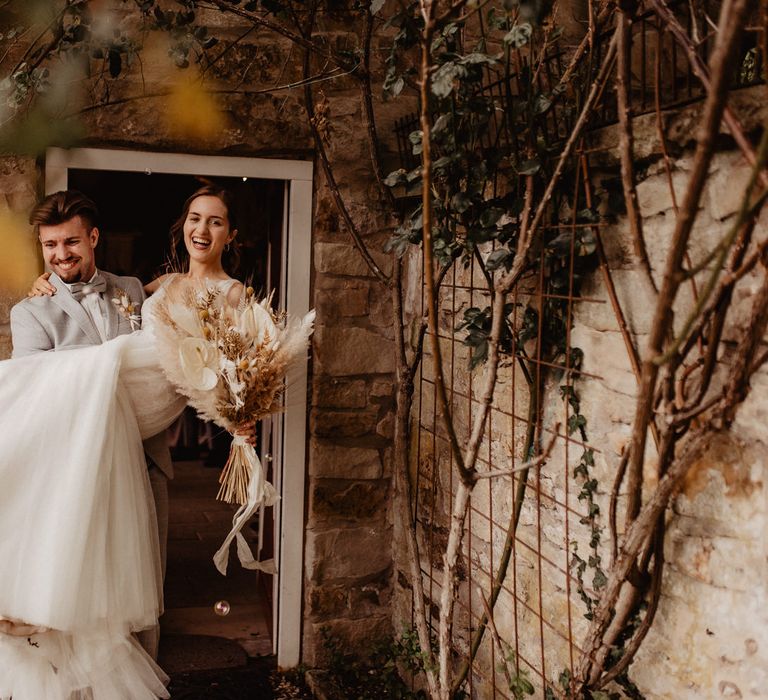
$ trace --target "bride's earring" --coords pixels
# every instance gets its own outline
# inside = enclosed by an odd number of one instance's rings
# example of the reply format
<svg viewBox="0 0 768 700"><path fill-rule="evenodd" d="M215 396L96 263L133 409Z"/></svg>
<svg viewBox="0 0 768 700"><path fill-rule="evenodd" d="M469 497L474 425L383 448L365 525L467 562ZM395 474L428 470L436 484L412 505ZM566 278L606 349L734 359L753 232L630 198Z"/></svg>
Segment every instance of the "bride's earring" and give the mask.
<svg viewBox="0 0 768 700"><path fill-rule="evenodd" d="M225 252L228 252L230 248L230 244L229 242L225 244L224 249Z"/></svg>

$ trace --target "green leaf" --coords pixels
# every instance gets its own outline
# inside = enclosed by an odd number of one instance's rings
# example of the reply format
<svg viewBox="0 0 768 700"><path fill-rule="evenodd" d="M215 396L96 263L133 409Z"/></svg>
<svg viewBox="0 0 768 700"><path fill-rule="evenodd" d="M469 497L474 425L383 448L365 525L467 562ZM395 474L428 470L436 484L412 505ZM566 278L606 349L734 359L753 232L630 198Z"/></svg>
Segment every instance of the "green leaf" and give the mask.
<svg viewBox="0 0 768 700"><path fill-rule="evenodd" d="M494 271L506 265L512 256L511 252L503 248L492 251L486 260L486 268L490 271Z"/></svg>
<svg viewBox="0 0 768 700"><path fill-rule="evenodd" d="M470 369L474 369L479 365L486 362L488 355L488 341L484 340L475 346L470 361Z"/></svg>
<svg viewBox="0 0 768 700"><path fill-rule="evenodd" d="M532 107L534 115L538 115L545 112L551 107L552 101L550 98L542 94L540 94L534 99Z"/></svg>
<svg viewBox="0 0 768 700"><path fill-rule="evenodd" d="M389 187L394 187L404 182L405 180L406 171L402 168L397 170L390 173L384 180L384 184Z"/></svg>
<svg viewBox="0 0 768 700"><path fill-rule="evenodd" d="M531 24L526 22L515 26L505 35L503 39L504 43L510 45L515 48L520 48L528 44L532 35L533 29Z"/></svg>
<svg viewBox="0 0 768 700"><path fill-rule="evenodd" d="M384 6L384 0L371 0L370 7L370 11L372 15L376 15Z"/></svg>
<svg viewBox="0 0 768 700"><path fill-rule="evenodd" d="M504 213L504 210L496 207L493 207L484 209L480 217L480 223L482 226L487 228L495 225Z"/></svg>
<svg viewBox="0 0 768 700"><path fill-rule="evenodd" d="M473 52L462 57L459 62L463 65L494 64L498 61L492 56L478 52Z"/></svg>
<svg viewBox="0 0 768 700"><path fill-rule="evenodd" d="M458 213L464 213L472 204L471 200L465 192L460 191L454 194L451 200L451 208Z"/></svg>
<svg viewBox="0 0 768 700"><path fill-rule="evenodd" d="M453 90L455 81L466 75L466 68L453 62L446 62L437 69L432 76L431 85L431 90L434 95L439 98L445 98L449 96Z"/></svg>
<svg viewBox="0 0 768 700"><path fill-rule="evenodd" d="M394 97L398 96L402 91L405 85L404 77L399 76L394 82L389 89L390 95Z"/></svg>
<svg viewBox="0 0 768 700"><path fill-rule="evenodd" d="M605 586L607 582L607 577L601 569L596 569L593 579L593 589L598 590Z"/></svg>
<svg viewBox="0 0 768 700"><path fill-rule="evenodd" d="M433 135L437 135L443 132L447 128L451 121L451 113L445 113L438 118L433 125L431 130Z"/></svg>

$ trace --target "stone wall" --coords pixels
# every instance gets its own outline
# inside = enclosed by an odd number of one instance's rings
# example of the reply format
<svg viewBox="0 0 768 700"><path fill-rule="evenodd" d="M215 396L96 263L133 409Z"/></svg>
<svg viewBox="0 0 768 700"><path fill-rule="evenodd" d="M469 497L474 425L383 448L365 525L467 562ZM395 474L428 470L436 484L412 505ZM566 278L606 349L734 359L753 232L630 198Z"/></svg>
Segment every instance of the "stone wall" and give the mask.
<svg viewBox="0 0 768 700"><path fill-rule="evenodd" d="M766 426L768 370L764 368L753 378L751 395L739 411L735 426L711 454L693 468L669 512L662 599L652 628L629 674L647 699L768 698L768 567L768 506L765 482L768 447ZM500 656L507 656L534 685L536 698L543 697L543 681L556 686L559 673L572 668L588 623L573 574L573 552L586 560L590 554L586 501L579 498L584 480L572 474L584 448L577 433L557 441L547 467L530 476L511 559L493 618L504 648L500 651L486 633L469 681L472 698L504 697L505 680L500 671ZM570 344L584 351L583 376L574 382L587 423L587 445L595 451L591 477L599 482L595 499L601 510L603 566L609 561L605 516L614 474L630 436L637 382L599 269L586 277L573 310ZM442 582L442 560L456 475L451 473L449 445L435 409L432 360L427 349L411 422L415 437L410 470L418 491L418 512L426 593L436 602ZM468 655L470 631L475 629L499 566L519 478L481 480L473 493L459 586L459 603L454 634L458 662ZM459 270L440 295L440 319L446 377L463 440L483 370L468 371L468 353L454 329L466 308L490 303L475 269ZM638 193L653 273L658 283L676 217L653 121L642 117L637 124L642 173ZM490 422L480 453L480 468L506 468L522 461L529 393L522 371L511 360L502 366ZM750 169L739 153L725 149L716 156L690 248L694 264L714 248L732 223ZM643 349L654 309L649 282L636 261L626 219L600 229L617 293L637 347ZM671 148L677 154L672 163L675 193L680 201L690 173L690 138L699 107L664 116ZM396 528L393 615L395 630L410 626L412 594L402 535ZM546 431L565 426L570 415L557 389L568 380L550 375L542 407ZM615 128L591 135L602 170L593 172L595 181L616 174ZM756 284L749 276L737 286L723 361L746 315ZM762 91L736 94L750 129L761 122ZM417 314L421 303L418 267L411 267L410 309ZM689 285L675 310L678 327L692 305ZM649 440L646 465L647 487L653 487L654 448ZM762 241L768 233L768 215L764 212L754 237ZM588 566L583 577L588 590L592 584L593 570Z"/></svg>

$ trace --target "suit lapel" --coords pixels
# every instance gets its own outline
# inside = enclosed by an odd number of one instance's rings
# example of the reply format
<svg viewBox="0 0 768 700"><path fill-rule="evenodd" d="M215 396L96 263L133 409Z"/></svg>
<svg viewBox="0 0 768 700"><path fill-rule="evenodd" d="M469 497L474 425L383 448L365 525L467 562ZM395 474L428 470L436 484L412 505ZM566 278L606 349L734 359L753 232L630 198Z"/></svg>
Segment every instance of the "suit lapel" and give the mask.
<svg viewBox="0 0 768 700"><path fill-rule="evenodd" d="M89 315L81 305L72 295L68 287L60 279L57 275L52 274L49 281L56 287L57 292L51 299L55 303L76 323L87 337L91 344L97 345L103 342Z"/></svg>
<svg viewBox="0 0 768 700"><path fill-rule="evenodd" d="M114 284L114 280L110 274L102 271L101 273L105 278L107 282L107 288L103 296L105 319L105 329L107 341L117 337L120 323L120 315L116 305L111 301L116 294L116 288Z"/></svg>

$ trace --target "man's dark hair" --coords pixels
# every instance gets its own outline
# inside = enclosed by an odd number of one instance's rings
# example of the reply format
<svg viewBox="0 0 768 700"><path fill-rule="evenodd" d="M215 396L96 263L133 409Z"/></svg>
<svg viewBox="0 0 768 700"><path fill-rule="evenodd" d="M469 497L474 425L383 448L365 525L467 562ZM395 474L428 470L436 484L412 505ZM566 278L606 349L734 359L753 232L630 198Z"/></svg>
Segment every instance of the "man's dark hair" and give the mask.
<svg viewBox="0 0 768 700"><path fill-rule="evenodd" d="M63 190L50 195L41 201L30 213L29 223L34 226L34 232L38 234L40 225L59 225L79 215L89 231L97 225L98 215L98 210L94 202L84 194L76 190Z"/></svg>

